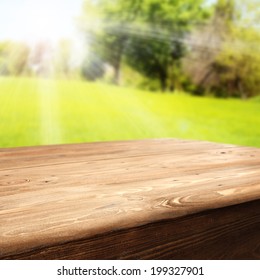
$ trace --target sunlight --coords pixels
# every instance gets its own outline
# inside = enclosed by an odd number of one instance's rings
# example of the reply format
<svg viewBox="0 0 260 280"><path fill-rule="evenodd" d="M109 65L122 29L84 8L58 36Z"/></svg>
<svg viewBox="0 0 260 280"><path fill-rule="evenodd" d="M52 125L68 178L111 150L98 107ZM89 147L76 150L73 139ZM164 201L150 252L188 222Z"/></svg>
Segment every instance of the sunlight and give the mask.
<svg viewBox="0 0 260 280"><path fill-rule="evenodd" d="M54 144L58 144L62 143L62 139L60 117L60 107L59 92L57 88L57 83L52 80L39 79L37 82L38 86L37 91L39 97L40 119L40 141L42 145Z"/></svg>
<svg viewBox="0 0 260 280"><path fill-rule="evenodd" d="M58 0L55 1L51 0L40 1L34 0L26 0L22 8L18 13L16 23L16 32L21 39L30 43L34 43L38 41L47 41L56 42L62 38L67 37L72 37L74 32L75 32L74 19L76 11L72 9L72 10L67 6L63 5L62 1Z"/></svg>

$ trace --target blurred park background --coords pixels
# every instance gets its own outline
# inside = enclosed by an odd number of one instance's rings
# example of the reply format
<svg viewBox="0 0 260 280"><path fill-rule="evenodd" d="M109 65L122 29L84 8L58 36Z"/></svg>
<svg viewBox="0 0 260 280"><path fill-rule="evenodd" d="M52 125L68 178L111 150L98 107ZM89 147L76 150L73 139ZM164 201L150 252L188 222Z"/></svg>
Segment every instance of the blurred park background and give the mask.
<svg viewBox="0 0 260 280"><path fill-rule="evenodd" d="M10 0L1 2L0 7L0 147L9 147L119 140L157 138L178 138L203 140L260 147L260 11L259 0L111 0Z"/></svg>

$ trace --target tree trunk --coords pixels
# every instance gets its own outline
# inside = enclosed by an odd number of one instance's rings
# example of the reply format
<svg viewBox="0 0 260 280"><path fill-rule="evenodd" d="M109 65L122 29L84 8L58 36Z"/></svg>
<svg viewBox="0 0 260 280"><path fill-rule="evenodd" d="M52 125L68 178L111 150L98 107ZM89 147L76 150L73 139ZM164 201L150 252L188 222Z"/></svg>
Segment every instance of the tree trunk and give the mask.
<svg viewBox="0 0 260 280"><path fill-rule="evenodd" d="M113 83L117 85L120 83L120 76L121 64L121 60L122 54L121 54L117 57L117 61L115 63L114 68L114 72Z"/></svg>
<svg viewBox="0 0 260 280"><path fill-rule="evenodd" d="M127 40L127 37L125 36L122 36L118 37L116 52L114 63L114 71L113 83L117 85L120 83L120 79L121 65L123 55L125 47L125 44Z"/></svg>
<svg viewBox="0 0 260 280"><path fill-rule="evenodd" d="M167 76L166 74L161 72L160 75L161 90L163 92L165 92L167 89Z"/></svg>
<svg viewBox="0 0 260 280"><path fill-rule="evenodd" d="M243 90L243 87L240 80L238 82L238 87L240 94L240 95L243 100L247 100L248 98L248 97L247 93Z"/></svg>
<svg viewBox="0 0 260 280"><path fill-rule="evenodd" d="M173 92L174 92L175 88L174 86L174 82L172 81L171 80L170 91Z"/></svg>
<svg viewBox="0 0 260 280"><path fill-rule="evenodd" d="M172 93L175 89L175 83L174 68L174 60L173 60L170 67L171 68L170 71L170 87L169 89Z"/></svg>

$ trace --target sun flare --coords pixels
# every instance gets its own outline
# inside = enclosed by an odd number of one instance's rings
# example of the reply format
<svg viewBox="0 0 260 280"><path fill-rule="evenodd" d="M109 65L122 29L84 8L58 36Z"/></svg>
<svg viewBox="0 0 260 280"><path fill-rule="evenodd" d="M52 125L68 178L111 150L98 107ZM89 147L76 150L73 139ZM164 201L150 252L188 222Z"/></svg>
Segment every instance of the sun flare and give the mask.
<svg viewBox="0 0 260 280"><path fill-rule="evenodd" d="M59 40L64 37L70 37L73 32L74 27L73 20L73 12L68 9L62 9L61 1L57 0L56 1L50 0L41 1L37 0L27 0L23 6L22 10L17 17L16 21L17 25L16 30L18 36L23 40L34 43L35 42L45 40L55 42Z"/></svg>

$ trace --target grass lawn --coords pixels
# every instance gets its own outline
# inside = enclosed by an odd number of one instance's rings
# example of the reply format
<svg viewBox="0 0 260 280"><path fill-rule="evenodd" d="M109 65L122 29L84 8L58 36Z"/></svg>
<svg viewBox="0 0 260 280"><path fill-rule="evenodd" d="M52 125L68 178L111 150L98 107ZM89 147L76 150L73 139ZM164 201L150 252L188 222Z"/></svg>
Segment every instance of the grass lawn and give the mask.
<svg viewBox="0 0 260 280"><path fill-rule="evenodd" d="M244 101L231 99L227 100L193 97L183 94L168 94L154 93L99 84L76 81L63 81L22 78L0 78L0 147L8 147L98 141L157 138L176 138L195 139L260 147L260 104L259 100Z"/></svg>

